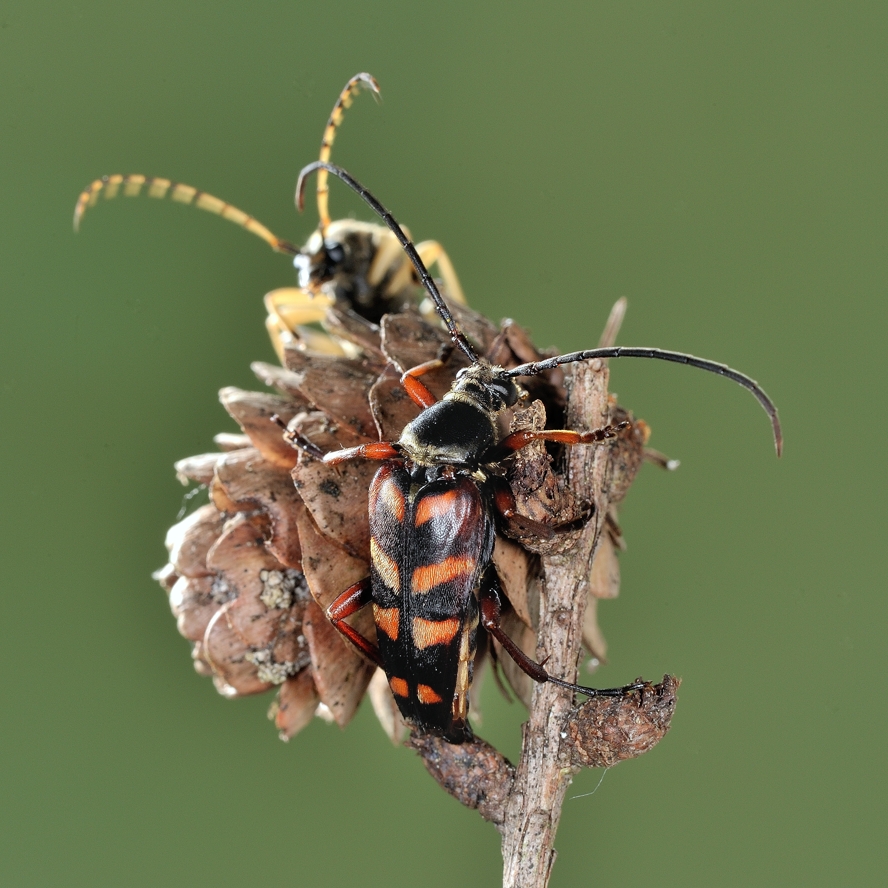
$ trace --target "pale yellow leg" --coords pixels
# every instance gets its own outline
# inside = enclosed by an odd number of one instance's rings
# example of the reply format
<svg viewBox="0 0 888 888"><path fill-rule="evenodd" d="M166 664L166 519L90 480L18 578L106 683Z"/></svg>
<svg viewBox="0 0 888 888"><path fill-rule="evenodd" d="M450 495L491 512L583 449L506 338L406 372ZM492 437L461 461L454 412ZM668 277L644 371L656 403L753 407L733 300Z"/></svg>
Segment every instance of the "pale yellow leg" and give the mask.
<svg viewBox="0 0 888 888"><path fill-rule="evenodd" d="M399 241L391 231L386 230L380 238L378 246L367 275L367 282L372 287L377 287L385 276L396 263L401 262L408 266L412 267Z"/></svg>
<svg viewBox="0 0 888 888"><path fill-rule="evenodd" d="M460 304L467 304L463 291L451 260L441 245L435 241L425 241L416 246L417 251L428 268L436 264L444 287L444 295L449 299Z"/></svg>
<svg viewBox="0 0 888 888"><path fill-rule="evenodd" d="M342 351L334 341L324 334L308 329L305 325L322 321L328 308L334 303L331 298L323 294L315 296L301 288L289 287L276 289L265 295L264 301L267 312L266 327L278 357L283 364L285 347L299 342L315 351L341 355Z"/></svg>

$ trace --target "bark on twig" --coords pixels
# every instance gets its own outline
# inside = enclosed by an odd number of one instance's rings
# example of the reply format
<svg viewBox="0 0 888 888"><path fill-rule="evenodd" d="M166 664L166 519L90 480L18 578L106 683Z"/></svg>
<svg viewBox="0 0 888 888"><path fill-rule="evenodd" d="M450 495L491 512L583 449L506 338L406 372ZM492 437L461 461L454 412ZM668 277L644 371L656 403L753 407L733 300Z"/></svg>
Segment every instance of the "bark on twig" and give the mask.
<svg viewBox="0 0 888 888"><path fill-rule="evenodd" d="M501 830L505 815L505 808L515 776L515 767L492 746L479 738L459 745L454 745L435 735L416 732L411 735L406 744L422 756L425 766L440 785L467 807L477 809L483 818L493 823Z"/></svg>
<svg viewBox="0 0 888 888"><path fill-rule="evenodd" d="M575 708L573 693L552 683L535 684L528 722L524 726L521 758L516 768L482 740L456 747L436 738L415 735L408 743L421 754L429 771L447 791L497 825L502 835L503 888L546 888L555 858L554 841L567 788L581 766L607 766L650 750L669 728L678 681L667 675L659 686L647 684L619 698L592 698ZM596 507L593 515L566 552L541 556L545 590L541 598L536 657L551 675L576 681L591 567L606 519L612 489L618 499L622 494L609 449L605 447L570 447L567 457L566 486ZM566 380L569 392L566 428L593 429L608 424L607 368L602 361L574 365Z"/></svg>
<svg viewBox="0 0 888 888"><path fill-rule="evenodd" d="M564 797L574 771L564 766L558 753L564 723L573 705L573 693L549 682L535 686L529 719L524 728L522 754L506 810L502 844L504 888L527 888L547 885L555 857L554 842ZM593 556L607 512L608 456L606 447L573 447L568 452L567 485L591 496L596 513L578 534L575 544L568 553L542 557L545 582L538 635L537 660L545 662L548 673L571 680L576 678L588 584ZM568 385L567 428L592 429L608 424L607 368L597 361L573 366L574 373L565 376Z"/></svg>
<svg viewBox="0 0 888 888"><path fill-rule="evenodd" d="M640 689L620 698L597 697L589 699L572 712L562 733L561 754L565 764L588 767L610 767L621 761L638 756L651 749L662 739L669 727L676 703L676 694L680 681L673 676L665 675L658 686L647 682Z"/></svg>

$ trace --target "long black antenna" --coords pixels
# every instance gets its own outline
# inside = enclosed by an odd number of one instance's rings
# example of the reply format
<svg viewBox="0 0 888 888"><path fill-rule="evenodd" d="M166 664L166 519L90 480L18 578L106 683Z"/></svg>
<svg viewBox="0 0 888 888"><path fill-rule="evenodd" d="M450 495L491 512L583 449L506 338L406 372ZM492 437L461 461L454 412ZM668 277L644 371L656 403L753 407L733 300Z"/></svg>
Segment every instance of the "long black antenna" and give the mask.
<svg viewBox="0 0 888 888"><path fill-rule="evenodd" d="M776 406L760 386L749 377L725 365L683 353L663 350L654 348L612 346L576 352L521 365L505 372L505 377L532 376L565 364L597 358L605 359L609 358L630 357L656 359L680 363L720 375L732 380L752 392L770 418L773 430L776 450L778 457L782 454L783 438Z"/></svg>
<svg viewBox="0 0 888 888"><path fill-rule="evenodd" d="M305 180L308 175L319 170L324 170L336 176L357 193L382 219L398 240L417 271L423 286L432 300L439 314L445 323L453 341L473 363L478 361L478 357L465 335L460 329L443 299L434 281L412 243L399 224L385 207L362 185L343 169L331 163L323 161L316 161L303 168L300 172L296 188L296 202L299 210L303 210Z"/></svg>

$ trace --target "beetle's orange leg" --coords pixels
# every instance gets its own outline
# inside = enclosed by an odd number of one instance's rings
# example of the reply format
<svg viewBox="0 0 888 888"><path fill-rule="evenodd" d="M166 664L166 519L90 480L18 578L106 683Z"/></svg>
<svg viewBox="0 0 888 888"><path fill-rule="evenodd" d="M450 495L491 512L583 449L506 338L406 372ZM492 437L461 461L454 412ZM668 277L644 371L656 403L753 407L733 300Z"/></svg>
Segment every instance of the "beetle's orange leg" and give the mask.
<svg viewBox="0 0 888 888"><path fill-rule="evenodd" d="M401 458L401 454L393 444L388 442L377 442L331 452L326 454L322 458L324 463L328 465L334 465L354 459L361 458L371 460L384 460Z"/></svg>
<svg viewBox="0 0 888 888"><path fill-rule="evenodd" d="M326 615L336 629L368 658L378 666L383 666L382 660L378 647L367 639L351 626L344 622L345 618L357 612L372 602L372 588L370 578L366 578L349 587L335 599L333 603L326 609Z"/></svg>
<svg viewBox="0 0 888 888"><path fill-rule="evenodd" d="M534 441L549 441L572 445L598 443L616 437L617 433L631 424L627 421L614 425L609 425L602 428L586 432L582 432L571 430L543 430L539 431L529 430L518 431L506 437L500 446L508 451L516 452Z"/></svg>
<svg viewBox="0 0 888 888"><path fill-rule="evenodd" d="M443 366L444 361L439 358L424 363L408 370L402 375L400 382L411 399L421 408L427 408L437 403L437 399L418 378L427 373Z"/></svg>

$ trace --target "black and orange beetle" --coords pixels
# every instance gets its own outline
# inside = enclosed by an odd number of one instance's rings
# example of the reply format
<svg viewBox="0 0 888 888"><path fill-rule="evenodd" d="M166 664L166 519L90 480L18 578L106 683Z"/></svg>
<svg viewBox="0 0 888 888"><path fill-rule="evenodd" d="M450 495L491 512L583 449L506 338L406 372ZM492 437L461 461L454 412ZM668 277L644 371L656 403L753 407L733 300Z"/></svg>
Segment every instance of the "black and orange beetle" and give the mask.
<svg viewBox="0 0 888 888"><path fill-rule="evenodd" d="M420 378L443 364L440 358L405 371L400 383L423 412L405 427L397 441L372 443L324 454L295 429L286 432L288 442L331 465L358 458L385 461L370 485L371 575L341 593L326 611L334 626L371 660L383 668L403 718L418 729L436 733L457 744L472 737L466 714L479 626L496 639L530 677L539 682L551 682L588 696L621 696L639 685L601 689L583 687L553 676L522 652L500 627L502 588L491 558L495 532L514 516L515 500L501 469L503 459L535 440L570 445L600 443L614 437L628 422L587 432L568 430L521 431L504 435L496 419L525 396L515 378L534 376L560 365L597 358L641 357L677 362L725 376L750 390L770 416L778 456L782 448L782 433L774 404L754 380L724 365L680 353L650 348L604 347L557 356L506 370L479 356L454 319L412 243L389 212L345 170L323 161L304 167L296 190L299 195L307 175L319 169L334 174L360 195L386 223L412 261L453 342L472 362L458 373L448 393L438 402ZM378 643L374 644L345 622L345 618L372 603ZM521 518L524 533L533 526L544 536L577 527L577 520L555 527Z"/></svg>

